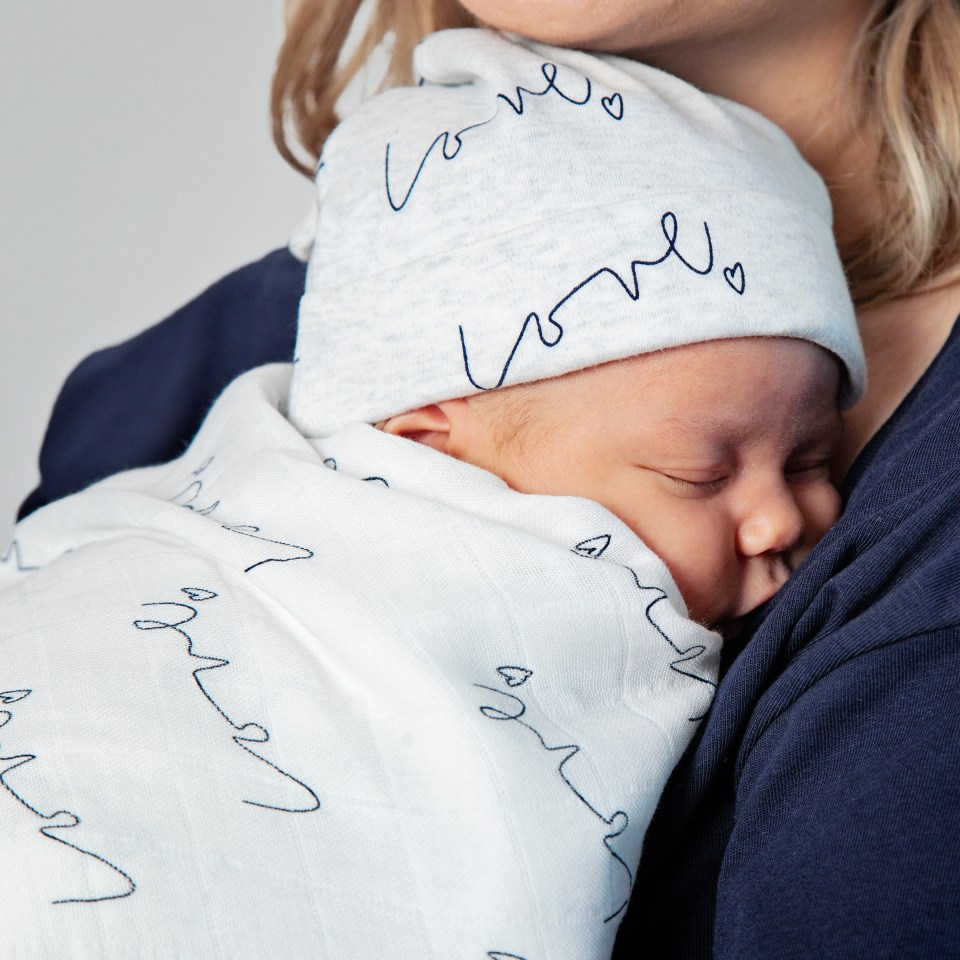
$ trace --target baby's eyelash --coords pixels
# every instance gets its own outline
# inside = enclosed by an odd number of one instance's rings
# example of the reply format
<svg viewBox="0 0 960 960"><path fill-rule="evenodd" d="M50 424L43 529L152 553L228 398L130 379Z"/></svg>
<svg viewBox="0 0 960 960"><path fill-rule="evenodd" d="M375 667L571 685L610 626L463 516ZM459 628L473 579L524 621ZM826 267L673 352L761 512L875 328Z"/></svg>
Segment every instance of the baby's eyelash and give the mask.
<svg viewBox="0 0 960 960"><path fill-rule="evenodd" d="M820 474L829 472L830 464L829 460L822 460L803 464L799 464L786 470L787 477L812 477Z"/></svg>
<svg viewBox="0 0 960 960"><path fill-rule="evenodd" d="M706 481L693 481L689 480L669 474L663 474L669 479L682 488L703 493L710 493L719 491L726 478L719 478Z"/></svg>

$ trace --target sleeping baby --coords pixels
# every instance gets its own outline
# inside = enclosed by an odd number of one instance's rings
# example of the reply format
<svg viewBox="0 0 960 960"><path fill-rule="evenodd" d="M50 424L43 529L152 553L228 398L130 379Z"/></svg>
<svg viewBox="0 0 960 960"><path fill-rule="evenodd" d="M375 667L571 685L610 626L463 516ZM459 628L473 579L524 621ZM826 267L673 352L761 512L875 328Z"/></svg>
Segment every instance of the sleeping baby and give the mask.
<svg viewBox="0 0 960 960"><path fill-rule="evenodd" d="M839 410L863 393L865 364L833 239L827 192L784 135L758 115L635 62L537 45L486 31L436 33L416 48L417 87L389 91L362 104L329 138L318 172L318 214L294 364L265 367L240 377L219 398L187 453L173 463L119 474L25 519L0 571L0 821L11 870L0 872L0 954L8 958L405 957L579 960L609 957L631 888L645 830L667 778L709 706L717 675L720 633L770 599L836 518L840 501L827 472L840 432Z"/></svg>

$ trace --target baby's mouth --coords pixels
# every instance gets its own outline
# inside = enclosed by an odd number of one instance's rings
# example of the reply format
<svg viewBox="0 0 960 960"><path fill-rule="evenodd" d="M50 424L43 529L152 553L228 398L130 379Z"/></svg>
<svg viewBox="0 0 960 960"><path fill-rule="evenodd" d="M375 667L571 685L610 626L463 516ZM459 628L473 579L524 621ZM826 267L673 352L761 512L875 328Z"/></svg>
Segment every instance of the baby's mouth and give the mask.
<svg viewBox="0 0 960 960"><path fill-rule="evenodd" d="M734 618L741 618L748 615L768 603L780 590L792 574L792 569L786 556L782 553L772 554L762 559L766 566L764 573L764 582L749 599L749 605L745 601L736 613Z"/></svg>

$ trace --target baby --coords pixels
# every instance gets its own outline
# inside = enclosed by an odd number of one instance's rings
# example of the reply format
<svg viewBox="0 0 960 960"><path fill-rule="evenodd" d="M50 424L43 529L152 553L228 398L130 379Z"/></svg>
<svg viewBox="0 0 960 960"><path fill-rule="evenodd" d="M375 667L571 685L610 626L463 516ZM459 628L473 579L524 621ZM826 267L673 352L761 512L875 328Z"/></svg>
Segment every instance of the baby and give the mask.
<svg viewBox="0 0 960 960"><path fill-rule="evenodd" d="M417 52L420 89L394 91L369 103L331 136L319 170L320 222L302 309L290 415L307 436L321 436L358 417L486 469L522 492L583 496L605 505L665 561L695 621L715 626L764 604L835 520L840 506L828 469L839 438L838 400L850 404L863 388L864 366L853 314L832 240L827 193L784 135L747 109L700 93L663 73L629 62L515 44L476 32L429 40Z"/></svg>
<svg viewBox="0 0 960 960"><path fill-rule="evenodd" d="M838 501L827 472L839 429L838 409L863 391L864 363L833 240L826 191L783 135L758 116L637 63L533 45L478 30L430 36L415 55L421 87L389 92L360 107L330 138L318 173L319 215L294 364L262 368L234 381L212 409L192 446L177 462L118 475L26 518L0 572L0 700L0 828L18 872L0 881L3 957L409 957L580 960L609 957L648 822L666 779L709 705L717 673L719 636L706 626L730 622L769 599L837 515Z"/></svg>
<svg viewBox="0 0 960 960"><path fill-rule="evenodd" d="M477 397L441 402L390 418L379 425L388 432L414 439L493 472L521 492L582 496L603 504L664 560L685 601L690 617L707 625L721 625L750 611L768 600L839 515L839 497L829 478L830 462L840 436L838 365L828 353L806 341L782 338L717 340L609 363L553 379Z"/></svg>

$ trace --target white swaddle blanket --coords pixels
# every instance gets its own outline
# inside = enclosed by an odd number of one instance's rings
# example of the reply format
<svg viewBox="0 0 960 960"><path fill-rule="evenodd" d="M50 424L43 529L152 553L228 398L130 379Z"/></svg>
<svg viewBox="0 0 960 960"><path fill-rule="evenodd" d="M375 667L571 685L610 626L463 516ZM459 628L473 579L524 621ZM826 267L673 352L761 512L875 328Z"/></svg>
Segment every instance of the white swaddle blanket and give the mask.
<svg viewBox="0 0 960 960"><path fill-rule="evenodd" d="M719 643L717 635L691 622L663 565L617 518L590 500L516 494L495 476L408 441L356 424L323 441L306 441L282 416L290 368L280 365L252 371L228 387L185 456L170 464L121 474L25 519L0 573L0 797L0 957L13 958L370 958L584 960L609 956L654 803L712 694Z"/></svg>

